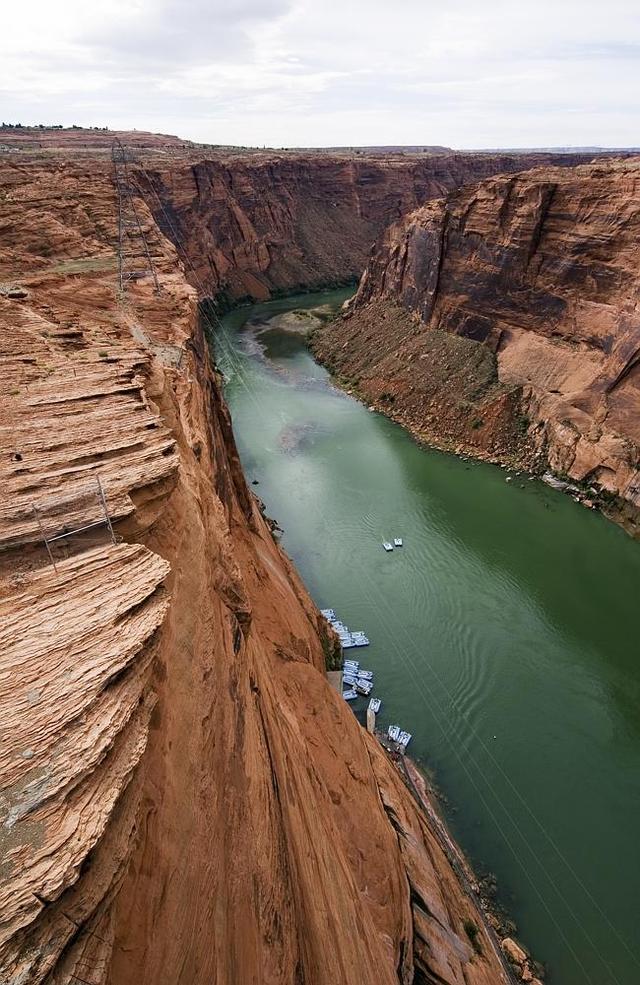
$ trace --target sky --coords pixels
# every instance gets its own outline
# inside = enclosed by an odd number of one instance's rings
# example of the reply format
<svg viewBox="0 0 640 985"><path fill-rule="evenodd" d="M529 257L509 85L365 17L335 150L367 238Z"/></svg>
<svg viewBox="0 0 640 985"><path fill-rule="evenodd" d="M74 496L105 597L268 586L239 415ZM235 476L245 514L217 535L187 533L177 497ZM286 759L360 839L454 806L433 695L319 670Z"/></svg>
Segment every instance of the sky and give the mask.
<svg viewBox="0 0 640 985"><path fill-rule="evenodd" d="M206 143L262 146L444 145L458 148L592 145L621 147L640 145L640 0L378 0L98 0L25 0L4 5L0 41L0 121L94 125L169 133Z"/></svg>

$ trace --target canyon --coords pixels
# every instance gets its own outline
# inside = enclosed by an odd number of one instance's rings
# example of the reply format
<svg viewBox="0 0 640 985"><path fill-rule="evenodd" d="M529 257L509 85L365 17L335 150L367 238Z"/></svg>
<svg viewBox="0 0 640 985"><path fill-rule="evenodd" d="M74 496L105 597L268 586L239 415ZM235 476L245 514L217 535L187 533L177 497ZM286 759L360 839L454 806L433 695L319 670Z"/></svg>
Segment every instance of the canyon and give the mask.
<svg viewBox="0 0 640 985"><path fill-rule="evenodd" d="M541 472L549 468L562 479L578 483L592 506L595 502L637 536L640 504L640 283L637 270L637 245L640 228L640 161L631 159L578 165L575 169L537 168L513 176L501 175L458 189L419 208L385 230L374 247L355 299L344 316L314 338L314 352L364 398L412 430L418 437L443 448Z"/></svg>
<svg viewBox="0 0 640 985"><path fill-rule="evenodd" d="M638 167L632 162L583 164L573 155L376 154L211 150L143 134L122 143L135 148L125 167L140 226L128 249L150 256L135 256L139 269L122 293L118 289L118 198L110 147L113 134L62 131L30 146L3 132L0 162L0 490L0 785L0 980L12 983L265 983L499 985L511 978L485 914L392 762L328 683L325 670L339 659L337 643L276 540L269 520L243 475L200 301L214 297L223 306L360 277L375 237L379 239L351 309L315 339L322 358L408 426L423 428L425 400L430 402L435 438L457 425L461 400L481 424L457 430L452 439L494 457L517 456L595 481L634 503L634 199ZM52 545L52 566L42 538L86 528ZM520 378L525 364L533 375L528 390ZM105 493L107 525L96 477Z"/></svg>
<svg viewBox="0 0 640 985"><path fill-rule="evenodd" d="M187 175L190 196L196 187L192 164L177 170L169 216L156 217L148 166L141 172L134 202L159 286L146 270L118 291L118 196L108 155L39 151L0 158L0 427L2 431L0 530L0 778L0 979L8 983L104 983L305 982L319 985L446 982L457 985L499 985L510 976L477 898L466 890L427 814L420 810L392 762L327 682L326 670L338 657L337 642L316 610L243 476L221 387L198 308L198 236L191 241L191 257L162 227L180 212L180 175ZM321 250L286 267L284 242L270 286L328 274ZM264 277L260 253L249 244L223 282L240 294ZM221 283L208 255L206 291ZM274 181L274 165L259 164L265 180Z"/></svg>
<svg viewBox="0 0 640 985"><path fill-rule="evenodd" d="M358 280L366 264L372 241L392 222L426 202L464 184L493 174L511 172L549 162L566 168L586 159L582 154L380 154L364 151L354 154L294 153L212 154L169 163L146 161L133 173L161 231L188 255L191 280L224 305L242 300L262 300L301 288L310 289Z"/></svg>

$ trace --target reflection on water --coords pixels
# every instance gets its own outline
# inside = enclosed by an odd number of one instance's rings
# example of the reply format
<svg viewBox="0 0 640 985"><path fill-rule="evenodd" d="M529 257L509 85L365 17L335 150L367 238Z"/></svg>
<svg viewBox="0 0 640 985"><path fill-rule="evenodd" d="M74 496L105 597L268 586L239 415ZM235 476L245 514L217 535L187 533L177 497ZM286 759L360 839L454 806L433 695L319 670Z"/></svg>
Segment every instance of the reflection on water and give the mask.
<svg viewBox="0 0 640 985"><path fill-rule="evenodd" d="M240 309L228 315L216 346L247 477L257 479L269 513L286 529L283 541L319 606L333 606L348 624L363 628L372 641L365 661L376 673L376 694L383 698L383 722L398 721L415 735L411 752L433 770L452 807L450 825L474 861L496 873L502 895L533 952L550 964L550 981L568 985L636 985L640 980L637 889L640 879L640 674L637 643L640 548L615 527L540 483L521 476L506 484L504 471L420 448L397 426L338 391L306 350L304 336L270 327L270 318L299 306L342 302L345 291ZM402 535L405 547L385 555L381 541Z"/></svg>

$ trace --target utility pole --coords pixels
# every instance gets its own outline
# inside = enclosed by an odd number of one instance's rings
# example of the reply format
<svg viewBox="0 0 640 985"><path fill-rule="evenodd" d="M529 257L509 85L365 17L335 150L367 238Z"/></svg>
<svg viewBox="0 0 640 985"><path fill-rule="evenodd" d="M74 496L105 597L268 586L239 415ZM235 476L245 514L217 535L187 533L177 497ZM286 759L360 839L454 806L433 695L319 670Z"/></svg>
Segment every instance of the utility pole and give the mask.
<svg viewBox="0 0 640 985"><path fill-rule="evenodd" d="M117 205L118 213L117 222L118 234L117 252L118 256L118 280L120 293L124 293L127 282L149 274L153 277L155 294L160 290L157 274L146 236L143 229L135 202L135 195L140 193L128 165L132 159L130 153L124 146L119 139L115 138L112 144L112 160L114 168L114 178L118 201ZM135 269L130 265L133 259L142 259L145 263L145 270Z"/></svg>

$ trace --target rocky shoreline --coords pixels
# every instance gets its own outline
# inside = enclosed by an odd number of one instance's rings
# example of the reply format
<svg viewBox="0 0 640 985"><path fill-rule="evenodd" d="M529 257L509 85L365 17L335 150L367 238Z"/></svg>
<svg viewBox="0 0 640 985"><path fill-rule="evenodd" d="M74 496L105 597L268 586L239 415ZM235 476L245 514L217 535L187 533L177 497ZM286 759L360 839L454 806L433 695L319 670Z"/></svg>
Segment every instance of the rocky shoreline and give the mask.
<svg viewBox="0 0 640 985"><path fill-rule="evenodd" d="M530 985L542 985L545 974L544 966L532 957L519 941L515 939L516 925L497 903L495 878L489 875L479 879L469 861L449 831L448 826L442 815L442 796L426 774L410 756L394 751L381 735L377 735L389 757L402 776L407 787L427 817L461 883L473 898L485 924L485 930L505 962L505 970L517 979ZM470 925L466 930L473 945L474 929Z"/></svg>

